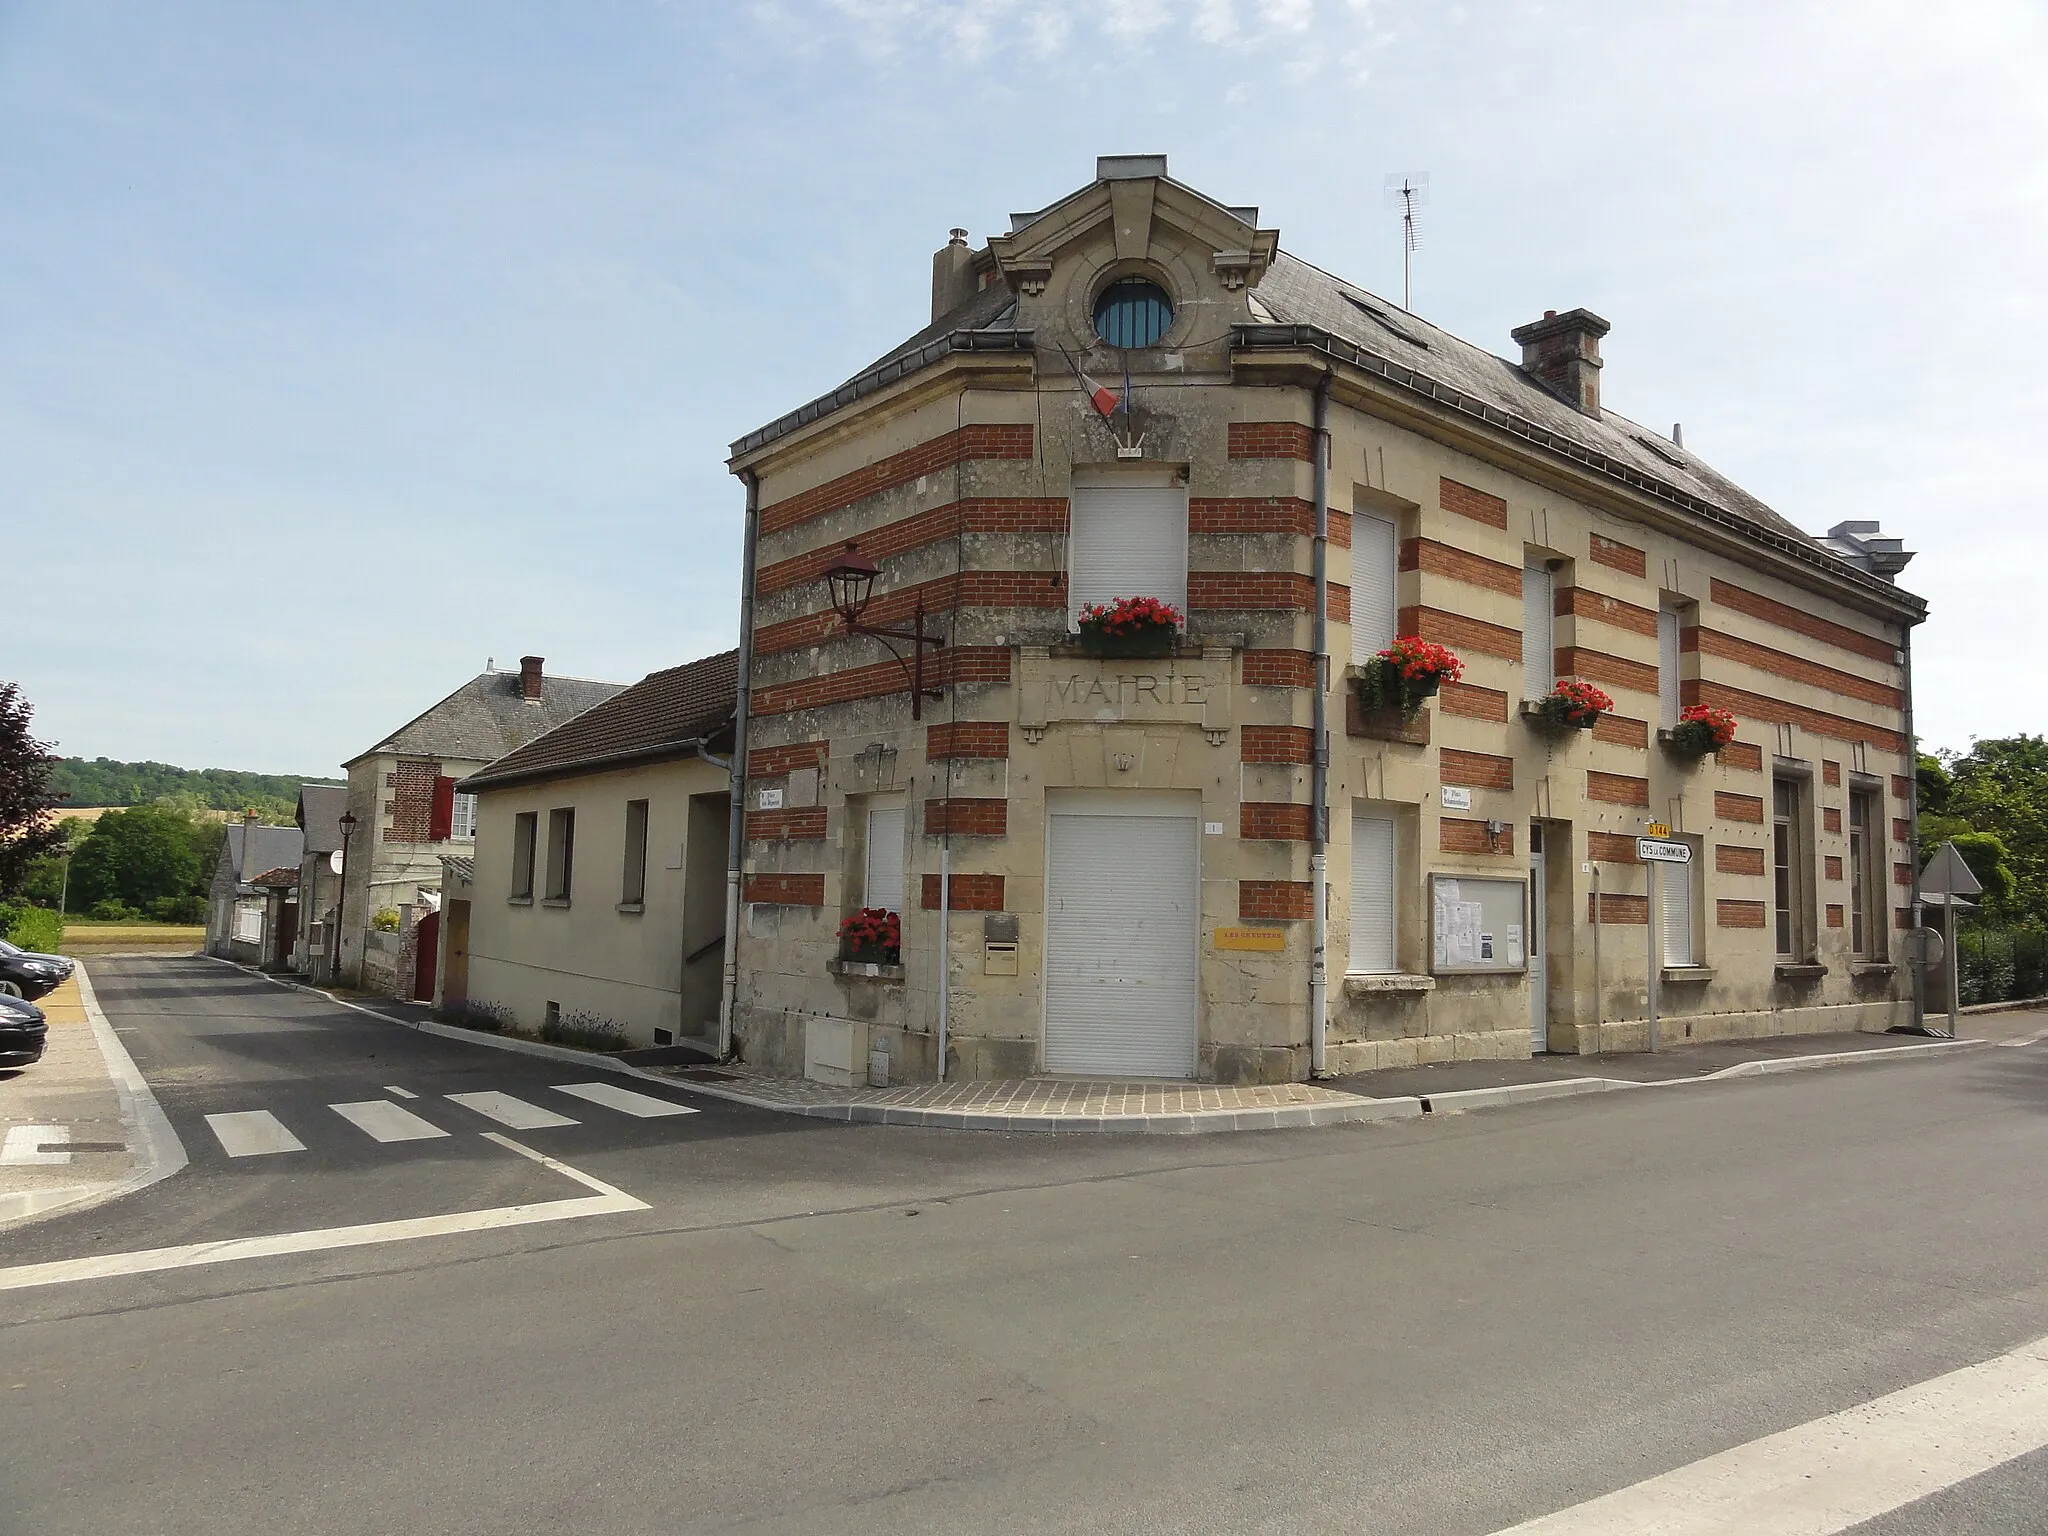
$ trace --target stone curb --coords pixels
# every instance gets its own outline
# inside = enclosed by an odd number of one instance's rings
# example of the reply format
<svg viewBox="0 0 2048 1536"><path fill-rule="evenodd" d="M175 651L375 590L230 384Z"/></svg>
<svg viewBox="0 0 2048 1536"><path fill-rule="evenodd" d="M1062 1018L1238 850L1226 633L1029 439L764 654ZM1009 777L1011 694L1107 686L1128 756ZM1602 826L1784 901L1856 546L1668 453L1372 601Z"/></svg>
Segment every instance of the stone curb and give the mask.
<svg viewBox="0 0 2048 1536"><path fill-rule="evenodd" d="M84 962L75 960L74 972L83 1009L118 1099L121 1119L132 1149L138 1150L142 1164L125 1178L108 1182L31 1191L0 1197L0 1228L89 1208L137 1191L173 1175L187 1165L188 1155L156 1098L98 1004Z"/></svg>
<svg viewBox="0 0 2048 1536"><path fill-rule="evenodd" d="M1988 1042L1937 1040L1893 1047L1746 1062L1697 1077L1647 1081L1585 1077L1413 1096L1374 1098L1357 1096L1354 1102L1128 1115L1008 1115L981 1110L936 1109L855 1102L795 1104L731 1087L663 1076L592 1053L445 1025L432 1020L410 1021L220 957L207 957L283 987L303 991L394 1025L478 1045L593 1067L772 1112L819 1120L943 1129L1067 1133L1200 1134L1247 1130L1311 1128L1328 1125L1417 1118L1618 1089L1677 1087L1734 1078L1896 1059L1904 1055L1977 1048Z"/></svg>

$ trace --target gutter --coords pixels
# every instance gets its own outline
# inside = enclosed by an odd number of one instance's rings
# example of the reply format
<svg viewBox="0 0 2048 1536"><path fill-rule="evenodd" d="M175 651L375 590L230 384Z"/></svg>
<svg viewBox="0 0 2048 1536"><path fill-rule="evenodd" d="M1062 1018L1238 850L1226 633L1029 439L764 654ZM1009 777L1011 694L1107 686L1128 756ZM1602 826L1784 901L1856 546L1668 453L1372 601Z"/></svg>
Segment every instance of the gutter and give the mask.
<svg viewBox="0 0 2048 1536"><path fill-rule="evenodd" d="M1315 531L1313 545L1314 610L1312 628L1315 680L1312 709L1311 862L1313 929L1310 982L1310 1074L1313 1079L1326 1076L1328 904L1327 900L1328 780L1329 751L1327 705L1332 673L1328 651L1328 584L1327 565L1330 443L1327 414L1334 372L1326 371L1317 385L1313 397Z"/></svg>
<svg viewBox="0 0 2048 1536"><path fill-rule="evenodd" d="M459 793L475 793L483 789L497 789L578 776L640 762L654 762L693 754L717 762L704 749L711 737L699 736L651 747L635 748L579 759L574 762L492 775L482 772L459 781L454 786Z"/></svg>
<svg viewBox="0 0 2048 1536"><path fill-rule="evenodd" d="M744 848L744 818L748 726L750 707L759 503L759 477L751 468L737 471L745 487L745 504L737 666L737 700L731 761L724 948L716 1044L718 1060L726 1060L733 1050L733 1026L739 977L738 948Z"/></svg>

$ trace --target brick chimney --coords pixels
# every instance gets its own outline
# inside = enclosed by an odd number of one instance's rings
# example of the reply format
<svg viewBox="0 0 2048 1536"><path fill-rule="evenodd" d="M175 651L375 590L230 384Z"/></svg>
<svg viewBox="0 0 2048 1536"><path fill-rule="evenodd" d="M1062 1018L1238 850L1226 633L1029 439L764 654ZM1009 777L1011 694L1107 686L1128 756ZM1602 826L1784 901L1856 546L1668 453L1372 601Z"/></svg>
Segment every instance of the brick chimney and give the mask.
<svg viewBox="0 0 2048 1536"><path fill-rule="evenodd" d="M973 255L967 241L967 229L955 228L950 231L949 243L934 254L932 272L932 320L936 321L972 298L976 291Z"/></svg>
<svg viewBox="0 0 2048 1536"><path fill-rule="evenodd" d="M520 681L521 695L524 701L531 704L541 703L544 657L529 655L520 658Z"/></svg>
<svg viewBox="0 0 2048 1536"><path fill-rule="evenodd" d="M1546 311L1542 320L1513 329L1510 336L1523 347L1523 368L1581 413L1597 418L1601 415L1599 395L1600 341L1611 329L1609 322L1582 308L1566 312Z"/></svg>
<svg viewBox="0 0 2048 1536"><path fill-rule="evenodd" d="M242 883L249 883L258 874L266 872L255 866L255 831L258 825L258 815L253 809L245 810L242 820L243 833L240 863L239 878Z"/></svg>

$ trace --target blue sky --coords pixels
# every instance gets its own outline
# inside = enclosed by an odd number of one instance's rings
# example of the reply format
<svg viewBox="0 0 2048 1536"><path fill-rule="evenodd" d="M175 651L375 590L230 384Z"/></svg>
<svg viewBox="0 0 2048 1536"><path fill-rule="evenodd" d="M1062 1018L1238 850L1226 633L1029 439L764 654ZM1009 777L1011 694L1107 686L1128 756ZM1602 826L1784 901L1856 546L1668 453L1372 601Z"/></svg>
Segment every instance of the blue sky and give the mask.
<svg viewBox="0 0 2048 1536"><path fill-rule="evenodd" d="M625 680L732 643L740 492L722 466L729 440L837 383L925 321L931 252L955 223L986 234L1088 180L1098 152L1166 151L1176 177L1230 202L1253 202L1296 254L1398 296L1399 244L1381 189L1390 170L1431 174L1416 310L1505 355L1514 324L1580 304L1607 316L1605 403L1648 424L1685 423L1687 444L1808 530L1873 517L1921 552L1906 581L1935 605L1916 642L1921 732L1931 746L2043 728L2048 679L2039 634L2048 241L2048 12L2037 3L1421 4L1312 0L766 0L762 3L117 5L0 1L0 521L17 579L0 674L21 682L64 752L276 771L324 773L496 658L541 652L555 671Z"/></svg>

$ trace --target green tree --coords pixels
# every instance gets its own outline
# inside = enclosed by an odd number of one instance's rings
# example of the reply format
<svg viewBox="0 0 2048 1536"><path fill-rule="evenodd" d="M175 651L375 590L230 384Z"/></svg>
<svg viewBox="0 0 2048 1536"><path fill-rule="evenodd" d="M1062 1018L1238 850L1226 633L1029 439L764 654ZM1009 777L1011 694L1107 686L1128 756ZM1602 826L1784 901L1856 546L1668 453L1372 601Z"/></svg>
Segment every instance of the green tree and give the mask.
<svg viewBox="0 0 2048 1536"><path fill-rule="evenodd" d="M139 908L159 899L193 894L210 872L199 860L192 819L153 804L101 816L73 858L70 882L70 908L83 912L102 902L115 901Z"/></svg>
<svg viewBox="0 0 2048 1536"><path fill-rule="evenodd" d="M2048 922L2048 741L2038 736L2021 736L1976 741L1968 753L1948 757L1944 765L1951 784L1938 812L1921 817L1922 860L1946 837L1955 837L1966 861L1987 887L1986 914L2010 921ZM2011 873L2009 894L1994 898L1996 868L2002 862ZM1965 833L1989 834L2003 858L1983 844L1964 846ZM1922 772L1922 808L1933 810L1926 796L1926 773Z"/></svg>
<svg viewBox="0 0 2048 1536"><path fill-rule="evenodd" d="M50 782L56 760L48 745L34 737L30 729L34 709L13 682L0 682L0 901L16 894L32 866L60 846L62 838L54 823L55 793Z"/></svg>

